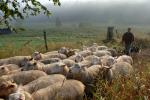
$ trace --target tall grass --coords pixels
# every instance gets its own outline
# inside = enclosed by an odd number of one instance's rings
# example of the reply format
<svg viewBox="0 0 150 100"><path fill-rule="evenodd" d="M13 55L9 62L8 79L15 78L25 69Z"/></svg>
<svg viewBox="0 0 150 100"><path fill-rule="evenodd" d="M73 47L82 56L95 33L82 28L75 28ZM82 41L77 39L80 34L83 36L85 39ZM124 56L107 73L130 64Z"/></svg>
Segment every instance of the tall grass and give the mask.
<svg viewBox="0 0 150 100"><path fill-rule="evenodd" d="M98 77L96 83L94 95L93 100L103 100L101 99L108 100L150 100L150 56L148 57L145 56L141 54L139 54L133 57L134 61L134 66L133 64L134 71L133 75L126 78L124 77L120 77L116 79L113 80L111 84L109 84L105 81L100 79L102 78L100 77ZM144 50L143 52L145 52Z"/></svg>

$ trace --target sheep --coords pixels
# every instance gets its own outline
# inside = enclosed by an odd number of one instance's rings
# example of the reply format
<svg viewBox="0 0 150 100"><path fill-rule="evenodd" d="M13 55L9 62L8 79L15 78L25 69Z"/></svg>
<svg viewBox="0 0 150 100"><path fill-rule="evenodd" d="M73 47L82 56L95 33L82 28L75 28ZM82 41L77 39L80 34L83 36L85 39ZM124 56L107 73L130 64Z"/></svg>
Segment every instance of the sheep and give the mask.
<svg viewBox="0 0 150 100"><path fill-rule="evenodd" d="M87 68L91 66L92 66L92 62L87 60L84 60L84 61L77 63L80 64L81 67L87 67Z"/></svg>
<svg viewBox="0 0 150 100"><path fill-rule="evenodd" d="M64 47L61 47L58 51L58 53L64 54L68 57L69 57L73 55L75 55L75 50Z"/></svg>
<svg viewBox="0 0 150 100"><path fill-rule="evenodd" d="M33 100L32 95L25 91L21 90L17 90L16 92L12 93L8 96L8 100Z"/></svg>
<svg viewBox="0 0 150 100"><path fill-rule="evenodd" d="M133 69L132 65L128 64L130 63L123 62L119 62L114 64L113 64L111 69L113 72L113 74L117 76L117 74L124 76L129 75L133 73Z"/></svg>
<svg viewBox="0 0 150 100"><path fill-rule="evenodd" d="M42 54L46 55L53 54L57 54L59 52L57 51L53 51L44 53ZM36 51L35 50L35 52L36 52Z"/></svg>
<svg viewBox="0 0 150 100"><path fill-rule="evenodd" d="M89 46L84 46L84 44L82 49L83 51L88 50L92 52L96 52L97 51L97 47L98 47L97 43L93 43L93 45L88 47Z"/></svg>
<svg viewBox="0 0 150 100"><path fill-rule="evenodd" d="M98 50L97 47L91 46L93 47L89 47L86 49L92 52L96 52Z"/></svg>
<svg viewBox="0 0 150 100"><path fill-rule="evenodd" d="M116 61L116 59L114 57L106 55L107 56L104 56L100 58L101 62L102 65L105 66L109 66L113 65Z"/></svg>
<svg viewBox="0 0 150 100"><path fill-rule="evenodd" d="M77 54L75 55L74 55L68 58L68 59L72 60L76 62L80 62L84 60L84 57L82 55L78 54Z"/></svg>
<svg viewBox="0 0 150 100"><path fill-rule="evenodd" d="M101 65L101 62L99 57L93 55L91 56L86 57L84 61L78 63L82 66L80 67L87 67L87 68L93 65Z"/></svg>
<svg viewBox="0 0 150 100"><path fill-rule="evenodd" d="M22 67L22 71L35 70L42 70L43 68L44 66L45 68L45 64L42 63L33 59L34 60L29 61Z"/></svg>
<svg viewBox="0 0 150 100"><path fill-rule="evenodd" d="M27 92L31 94L36 91L43 88L47 88L46 87L56 83L57 82L64 82L62 81L66 80L65 76L58 74L55 74L51 75L45 76L38 78L38 79L31 82L23 86L22 89Z"/></svg>
<svg viewBox="0 0 150 100"><path fill-rule="evenodd" d="M63 62L58 62L50 64L45 65L42 63L34 60L29 62L25 65L27 66L24 66L23 70L26 70L24 71L29 70L39 70L43 71L48 74L63 74L64 75L68 73L69 69Z"/></svg>
<svg viewBox="0 0 150 100"><path fill-rule="evenodd" d="M106 46L97 46L97 49L100 50L107 50L109 48Z"/></svg>
<svg viewBox="0 0 150 100"><path fill-rule="evenodd" d="M9 94L10 94L16 91L17 85L18 84L14 83L10 80L11 81L4 80L2 81L0 81L0 98L7 98Z"/></svg>
<svg viewBox="0 0 150 100"><path fill-rule="evenodd" d="M84 57L86 57L93 54L92 53L90 50L86 50L78 52L78 54Z"/></svg>
<svg viewBox="0 0 150 100"><path fill-rule="evenodd" d="M7 81L12 80L15 82L15 83L24 85L42 76L46 76L47 74L45 72L36 70L32 70L30 71L24 71L12 74L8 75L4 75L1 77L0 78L0 82L4 82L2 81L9 80Z"/></svg>
<svg viewBox="0 0 150 100"><path fill-rule="evenodd" d="M58 82L50 86L49 86L46 88L41 89L36 92L32 94L33 99L36 100L83 100L85 86L79 81L75 80L67 80L63 82Z"/></svg>
<svg viewBox="0 0 150 100"><path fill-rule="evenodd" d="M0 65L9 64L15 64L21 67L23 65L24 65L25 62L31 59L31 57L29 56L16 56L12 57L3 59L0 59Z"/></svg>
<svg viewBox="0 0 150 100"><path fill-rule="evenodd" d="M94 52L93 55L100 57L107 55L110 55L111 57L111 53L109 51L105 50L101 50Z"/></svg>
<svg viewBox="0 0 150 100"><path fill-rule="evenodd" d="M119 62L126 62L132 65L133 65L133 61L132 57L125 55L121 55L123 56L119 56L116 61Z"/></svg>
<svg viewBox="0 0 150 100"><path fill-rule="evenodd" d="M101 72L100 76L102 76L102 78L110 82L114 79L116 79L121 76L122 77L127 77L133 74L133 69L132 65L126 62L119 62L115 63L111 66L110 67L106 66L102 66L100 69L100 74Z"/></svg>
<svg viewBox="0 0 150 100"><path fill-rule="evenodd" d="M90 56L88 56L84 59L91 62L91 65L94 65L101 64L100 58L98 56L92 55Z"/></svg>
<svg viewBox="0 0 150 100"><path fill-rule="evenodd" d="M38 60L41 62L45 64L49 64L54 63L61 61L61 59L59 58L48 58L50 59Z"/></svg>
<svg viewBox="0 0 150 100"><path fill-rule="evenodd" d="M70 67L74 65L75 63L75 61L69 59L66 59L62 60L63 63L67 65L67 67Z"/></svg>
<svg viewBox="0 0 150 100"><path fill-rule="evenodd" d="M16 70L20 68L18 65L14 64L6 64L8 65L4 65L0 66L0 68L5 67L6 67L10 70L13 71L11 70Z"/></svg>
<svg viewBox="0 0 150 100"><path fill-rule="evenodd" d="M21 68L17 70L11 70L13 71L10 70L6 67L1 67L0 70L0 76L7 75L15 73L22 71L22 69Z"/></svg>
<svg viewBox="0 0 150 100"><path fill-rule="evenodd" d="M18 70L20 69L18 65L12 64L7 64L9 65L4 65L0 66L0 76L9 74L14 72L14 74L17 70L20 71L22 70Z"/></svg>
<svg viewBox="0 0 150 100"><path fill-rule="evenodd" d="M65 47L61 47L58 51L58 53L65 54L67 54L69 50L67 50L69 49Z"/></svg>
<svg viewBox="0 0 150 100"><path fill-rule="evenodd" d="M88 68L84 67L83 68L80 64L76 63L75 65L70 68L69 73L71 75L73 79L75 79L79 80L85 84L91 84L98 75L99 71L99 70L101 67L101 65L94 65Z"/></svg>
<svg viewBox="0 0 150 100"><path fill-rule="evenodd" d="M117 53L116 49L110 48L106 50L109 51L113 57L116 57L118 53Z"/></svg>
<svg viewBox="0 0 150 100"><path fill-rule="evenodd" d="M66 59L67 58L66 55L60 53L48 54L46 55L39 52L34 52L31 57L35 60L39 60L46 59L55 58Z"/></svg>

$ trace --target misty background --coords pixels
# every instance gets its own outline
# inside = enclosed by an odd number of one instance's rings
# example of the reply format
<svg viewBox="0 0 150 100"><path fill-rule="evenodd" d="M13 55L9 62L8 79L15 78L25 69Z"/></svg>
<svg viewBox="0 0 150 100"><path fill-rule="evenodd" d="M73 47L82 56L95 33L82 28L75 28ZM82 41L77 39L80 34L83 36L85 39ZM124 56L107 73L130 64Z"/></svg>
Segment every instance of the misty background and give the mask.
<svg viewBox="0 0 150 100"><path fill-rule="evenodd" d="M150 1L146 0L98 0L60 0L61 4L61 6L55 6L52 4L47 4L49 3L40 1L48 7L48 8L52 13L53 14L49 17L45 16L46 15L41 14L37 16L31 16L28 18L24 20L18 20L13 23L15 26L26 27L30 28L31 26L35 28L48 28L55 27L56 25L56 20L58 20L61 22L61 26L72 27L77 27L81 24L84 24L85 26L102 27L113 26L118 27L122 26L122 28L132 27L141 29L144 28L143 30L147 32L149 32L150 20L150 5L149 7Z"/></svg>

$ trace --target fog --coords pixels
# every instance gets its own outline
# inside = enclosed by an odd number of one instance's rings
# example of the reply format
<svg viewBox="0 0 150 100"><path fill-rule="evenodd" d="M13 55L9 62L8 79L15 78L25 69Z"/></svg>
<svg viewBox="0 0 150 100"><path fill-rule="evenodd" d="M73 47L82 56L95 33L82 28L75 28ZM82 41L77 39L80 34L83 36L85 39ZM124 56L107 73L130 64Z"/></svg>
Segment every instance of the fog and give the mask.
<svg viewBox="0 0 150 100"><path fill-rule="evenodd" d="M53 6L53 4L47 4L47 1L44 2L40 1L47 6L52 13L52 14L49 18L43 15L42 14L36 17L31 17L23 22L26 23L31 24L36 23L44 23L46 22L51 23L55 23L56 19L58 17L63 24L70 23L88 23L92 24L111 25L150 25L150 5L149 7L150 1L146 0L60 0L61 2L61 6Z"/></svg>

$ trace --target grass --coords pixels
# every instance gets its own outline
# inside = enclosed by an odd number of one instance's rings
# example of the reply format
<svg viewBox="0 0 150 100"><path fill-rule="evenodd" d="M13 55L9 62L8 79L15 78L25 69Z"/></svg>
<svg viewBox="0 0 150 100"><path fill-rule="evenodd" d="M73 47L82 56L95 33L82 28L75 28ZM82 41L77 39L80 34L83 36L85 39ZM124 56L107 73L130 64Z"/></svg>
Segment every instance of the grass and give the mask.
<svg viewBox="0 0 150 100"><path fill-rule="evenodd" d="M111 85L98 78L97 81L95 89L94 96L93 100L101 100L102 98L106 100L149 100L150 98L150 63L148 58L143 56L143 58L139 60L140 59L134 59L134 63L133 68L134 66L135 71L134 75L127 78L123 78L121 77L113 81ZM137 55L136 58L138 57ZM141 54L140 56L142 56Z"/></svg>

